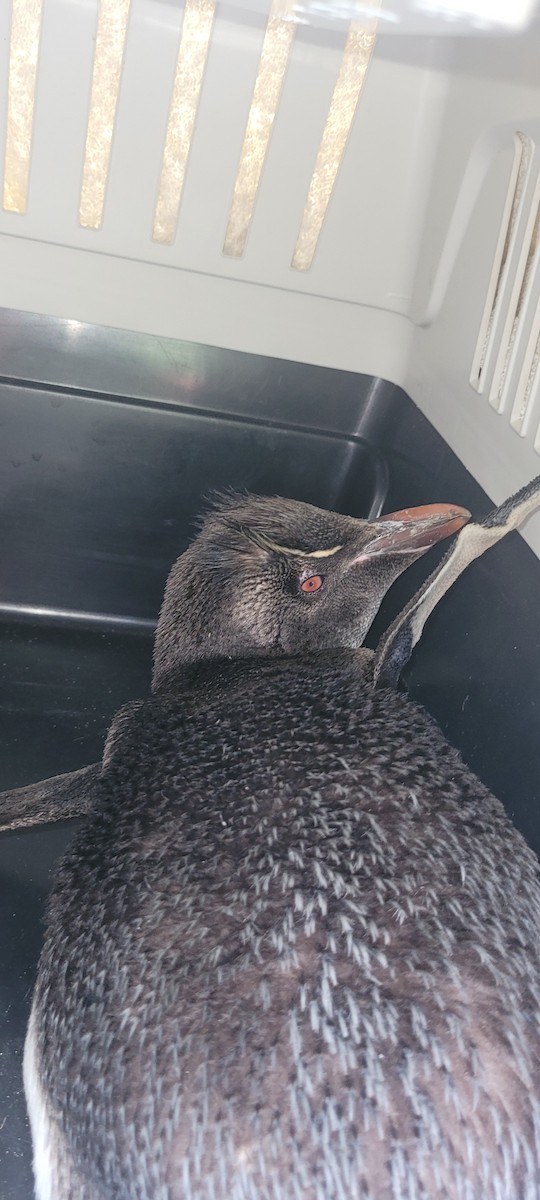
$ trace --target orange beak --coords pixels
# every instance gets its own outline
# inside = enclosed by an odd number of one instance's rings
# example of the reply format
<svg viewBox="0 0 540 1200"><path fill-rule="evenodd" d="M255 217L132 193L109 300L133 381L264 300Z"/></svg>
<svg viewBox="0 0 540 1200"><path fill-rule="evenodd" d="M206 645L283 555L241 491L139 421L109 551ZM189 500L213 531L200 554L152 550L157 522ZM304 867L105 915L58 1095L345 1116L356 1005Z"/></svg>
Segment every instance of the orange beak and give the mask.
<svg viewBox="0 0 540 1200"><path fill-rule="evenodd" d="M433 504L402 510L381 516L374 524L379 525L383 523L387 527L377 533L355 561L357 563L375 556L408 553L418 556L440 541L459 531L466 523L471 515L469 511L459 506L444 504Z"/></svg>

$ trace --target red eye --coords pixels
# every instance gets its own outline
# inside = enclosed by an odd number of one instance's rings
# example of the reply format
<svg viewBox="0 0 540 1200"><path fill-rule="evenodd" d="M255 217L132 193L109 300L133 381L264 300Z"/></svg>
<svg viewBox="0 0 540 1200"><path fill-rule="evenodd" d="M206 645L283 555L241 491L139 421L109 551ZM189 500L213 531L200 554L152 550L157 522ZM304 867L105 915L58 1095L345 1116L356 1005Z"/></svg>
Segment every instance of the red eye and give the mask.
<svg viewBox="0 0 540 1200"><path fill-rule="evenodd" d="M318 591L322 586L324 578L319 575L313 575L305 579L301 584L301 590L306 593L312 593Z"/></svg>

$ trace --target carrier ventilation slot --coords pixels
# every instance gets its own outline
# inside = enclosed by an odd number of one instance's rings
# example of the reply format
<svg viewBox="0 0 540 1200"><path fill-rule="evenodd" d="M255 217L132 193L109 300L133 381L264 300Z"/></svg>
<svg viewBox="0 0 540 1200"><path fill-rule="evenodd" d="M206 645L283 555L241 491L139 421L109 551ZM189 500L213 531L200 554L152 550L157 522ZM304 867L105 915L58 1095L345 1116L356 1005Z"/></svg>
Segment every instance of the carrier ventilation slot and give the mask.
<svg viewBox="0 0 540 1200"><path fill-rule="evenodd" d="M324 221L374 48L377 32L380 0L365 0L363 19L351 21L337 78L319 148L291 264L294 270L304 271L311 267ZM273 0L264 41L240 158L223 249L224 254L238 258L244 253L262 173L294 38L294 0Z"/></svg>
<svg viewBox="0 0 540 1200"><path fill-rule="evenodd" d="M84 159L79 215L80 225L96 230L101 226L118 98L127 29L130 0L101 0L98 15L89 112Z"/></svg>
<svg viewBox="0 0 540 1200"><path fill-rule="evenodd" d="M152 241L165 246L175 242L183 192L215 22L217 0L185 0L173 83L151 227ZM335 84L310 181L306 178L306 199L290 267L303 272L311 267L375 46L381 0L364 0L361 16L350 20ZM233 258L241 257L245 250L287 70L290 64L298 20L297 0L270 0L269 14L230 204L222 253ZM131 0L97 0L94 50L89 104L84 139L83 171L79 197L79 226L98 232L103 226L118 107L121 100L124 60L129 57ZM43 0L11 0L8 106L2 206L5 212L27 213L36 88L39 61Z"/></svg>
<svg viewBox="0 0 540 1200"><path fill-rule="evenodd" d="M540 305L537 305L535 319L524 358L524 362L517 389L511 416L511 423L514 430L524 437L530 432L532 415L538 411L538 399L540 375L539 367L540 361ZM535 450L540 453L540 425L536 431Z"/></svg>
<svg viewBox="0 0 540 1200"><path fill-rule="evenodd" d="M184 11L172 96L168 118L157 201L154 216L152 237L154 241L165 244L172 244L175 236L184 182L215 16L215 0L186 0Z"/></svg>
<svg viewBox="0 0 540 1200"><path fill-rule="evenodd" d="M267 153L273 124L277 110L295 33L293 0L273 0L269 16L243 142L223 249L224 254L239 258L244 252L256 198Z"/></svg>
<svg viewBox="0 0 540 1200"><path fill-rule="evenodd" d="M536 185L534 199L529 211L528 218L514 273L513 285L509 290L509 296L506 302L506 314L500 335L497 339L498 344L492 383L489 395L490 403L499 412L503 412L507 405L510 384L514 373L513 368L518 365L516 360L521 348L525 324L529 318L535 279L537 273L540 226L540 179Z"/></svg>
<svg viewBox="0 0 540 1200"><path fill-rule="evenodd" d="M507 413L510 426L516 433L534 443L535 450L540 453L540 177L536 160L533 176L534 142L526 135L518 132L515 136L515 154L494 265L471 374L471 384L479 394L487 392L490 405L500 414Z"/></svg>
<svg viewBox="0 0 540 1200"><path fill-rule="evenodd" d="M355 113L361 97L377 34L377 14L381 0L370 0L365 6L365 16L362 21L352 21L350 27L337 80L320 144L291 265L294 269L305 271L311 267L326 214L348 139Z"/></svg>
<svg viewBox="0 0 540 1200"><path fill-rule="evenodd" d="M496 348L494 344L494 335L502 299L507 285L509 262L512 257L511 252L515 247L517 219L520 211L525 183L528 178L533 147L532 139L518 130L515 135L515 147L514 158L498 241L493 269L490 281L470 378L471 385L479 394L484 391L485 379Z"/></svg>
<svg viewBox="0 0 540 1200"><path fill-rule="evenodd" d="M4 164L3 207L6 211L22 214L26 212L27 207L37 69L42 17L42 0L12 0L8 81L8 107Z"/></svg>

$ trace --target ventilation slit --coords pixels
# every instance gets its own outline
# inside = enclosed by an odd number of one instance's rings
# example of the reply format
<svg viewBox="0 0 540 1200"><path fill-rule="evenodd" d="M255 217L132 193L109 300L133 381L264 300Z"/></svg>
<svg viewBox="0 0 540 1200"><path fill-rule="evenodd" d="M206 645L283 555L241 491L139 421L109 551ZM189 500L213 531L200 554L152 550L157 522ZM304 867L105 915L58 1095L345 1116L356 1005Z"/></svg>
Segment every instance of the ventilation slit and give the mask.
<svg viewBox="0 0 540 1200"><path fill-rule="evenodd" d="M269 16L243 142L223 249L225 256L240 257L244 253L274 121L278 110L282 89L295 35L294 6L291 0L273 0Z"/></svg>
<svg viewBox="0 0 540 1200"><path fill-rule="evenodd" d="M484 310L470 381L478 392L483 392L489 375L489 403L499 414L508 413L507 422L512 430L534 447L535 453L540 453L540 171L535 144L526 134L515 134L516 150L490 287Z"/></svg>
<svg viewBox="0 0 540 1200"><path fill-rule="evenodd" d="M335 87L320 144L291 265L295 270L306 271L311 267L355 114L361 97L376 41L380 0L367 0L365 6L365 17L361 20L351 22Z"/></svg>
<svg viewBox="0 0 540 1200"><path fill-rule="evenodd" d="M519 264L516 273L516 279L511 298L501 347L496 366L496 371L490 395L490 402L501 412L505 406L507 377L517 346L517 340L527 316L532 284L537 263L540 232L540 192L537 184L534 206L528 223Z"/></svg>
<svg viewBox="0 0 540 1200"><path fill-rule="evenodd" d="M100 0L97 23L91 92L80 199L79 218L81 226L91 229L99 229L102 221L118 99L129 12L131 0Z"/></svg>
<svg viewBox="0 0 540 1200"><path fill-rule="evenodd" d="M485 375L494 350L493 339L495 320L499 312L511 250L515 244L516 226L522 200L524 187L529 175L533 146L532 138L518 130L514 135L515 147L514 159L498 242L494 265L483 315L470 378L471 385L480 394L484 389Z"/></svg>
<svg viewBox="0 0 540 1200"><path fill-rule="evenodd" d="M163 244L172 244L175 236L186 173L215 16L215 0L186 0L165 140L158 195L155 210L152 236L154 241Z"/></svg>
<svg viewBox="0 0 540 1200"><path fill-rule="evenodd" d="M529 364L523 391L518 387L516 402L512 411L512 427L523 436L527 433L527 419L530 411L533 407L533 402L538 391L535 387L540 357L540 332L536 332L533 354ZM536 328L538 328L540 316L540 309L536 313Z"/></svg>
<svg viewBox="0 0 540 1200"><path fill-rule="evenodd" d="M27 206L34 109L42 13L42 0L13 0L12 7L10 41L8 89L8 101L3 190L3 207L5 211L24 214Z"/></svg>
<svg viewBox="0 0 540 1200"><path fill-rule="evenodd" d="M511 415L511 424L514 430L522 436L526 436L529 430L538 391L538 381L537 376L540 357L540 301L536 307L535 316L524 357L524 361L516 391L514 403Z"/></svg>

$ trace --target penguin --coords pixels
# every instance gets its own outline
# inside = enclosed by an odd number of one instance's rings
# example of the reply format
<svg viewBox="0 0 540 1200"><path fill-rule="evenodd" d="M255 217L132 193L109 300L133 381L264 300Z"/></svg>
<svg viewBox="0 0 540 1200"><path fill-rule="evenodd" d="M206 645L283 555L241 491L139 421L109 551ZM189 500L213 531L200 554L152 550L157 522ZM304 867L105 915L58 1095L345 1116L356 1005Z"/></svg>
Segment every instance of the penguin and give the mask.
<svg viewBox="0 0 540 1200"><path fill-rule="evenodd" d="M388 682L410 651L436 593L443 593L457 564L441 568L426 604L417 596L376 655L361 646L379 594L448 522L449 515L371 529L313 510L261 499L220 506L171 573L159 622L152 696L121 709L110 730L89 816L60 865L53 888L25 1048L24 1078L31 1123L37 1200L463 1200L538 1200L540 1187L540 867L498 801L469 770L422 709ZM540 500L540 480L510 511L521 521Z"/></svg>
<svg viewBox="0 0 540 1200"><path fill-rule="evenodd" d="M395 540L395 554L391 560L386 552L392 549L391 541L377 543L384 558L382 570L377 556L369 556L376 568L365 574L364 593L358 597L354 627L349 636L355 645L360 645L387 589L401 571L439 539L452 535L470 516L467 509L450 505L427 505L387 514L371 522L324 512L305 503L277 498L242 497L231 493L217 498L218 508L236 510L237 520L284 530L295 535L298 548L289 547L288 559L298 559L303 537L324 533L328 546L315 549L314 565L333 557L332 540L338 548L340 540L346 538L368 545L385 536ZM238 637L232 624L228 629L224 613L220 628L212 621L205 605L193 606L187 588L196 589L196 576L203 566L201 557L213 527L213 519L209 518L198 539L178 561L171 571L155 639L152 689L157 686L163 677L192 658L212 654L239 653ZM35 825L84 816L92 806L95 783L104 768L101 762L33 784L0 793L0 832L31 827ZM330 645L341 645L346 634L337 620L326 630L316 629L317 636ZM261 633L259 649L266 653L272 649ZM232 555L227 561L229 572L233 561ZM249 648L257 649L253 636ZM200 629L200 616L207 623Z"/></svg>
<svg viewBox="0 0 540 1200"><path fill-rule="evenodd" d="M379 642L374 661L374 681L376 686L397 685L399 678L421 636L427 620L440 600L468 566L509 533L518 529L540 508L540 476L537 476L499 506L487 514L483 520L473 522L463 527L440 563L397 617Z"/></svg>

